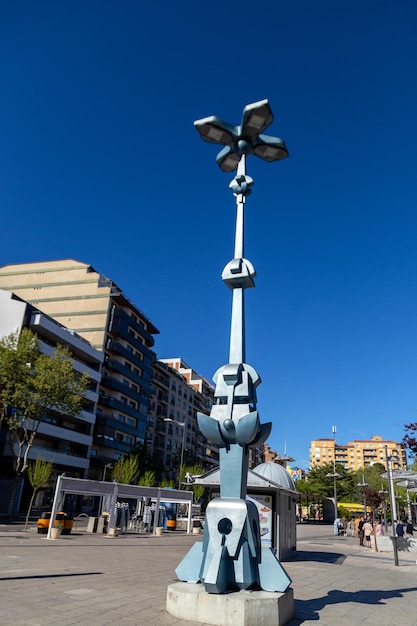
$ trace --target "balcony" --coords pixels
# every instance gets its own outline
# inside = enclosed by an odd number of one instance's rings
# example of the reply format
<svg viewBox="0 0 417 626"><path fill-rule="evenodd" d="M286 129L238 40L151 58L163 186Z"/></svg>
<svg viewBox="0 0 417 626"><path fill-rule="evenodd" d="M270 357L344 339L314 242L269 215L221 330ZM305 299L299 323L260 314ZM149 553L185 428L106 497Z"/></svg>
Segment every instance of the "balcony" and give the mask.
<svg viewBox="0 0 417 626"><path fill-rule="evenodd" d="M112 377L105 376L102 380L102 386L119 391L124 395L130 398L139 403L143 403L147 407L149 403L149 397L142 393L140 394L136 391L132 389L128 386L118 381Z"/></svg>
<svg viewBox="0 0 417 626"><path fill-rule="evenodd" d="M128 378L132 381L140 385L150 391L150 382L144 378L135 374L132 369L130 369L121 362L114 359L108 359L105 363L105 368L111 370L116 371Z"/></svg>

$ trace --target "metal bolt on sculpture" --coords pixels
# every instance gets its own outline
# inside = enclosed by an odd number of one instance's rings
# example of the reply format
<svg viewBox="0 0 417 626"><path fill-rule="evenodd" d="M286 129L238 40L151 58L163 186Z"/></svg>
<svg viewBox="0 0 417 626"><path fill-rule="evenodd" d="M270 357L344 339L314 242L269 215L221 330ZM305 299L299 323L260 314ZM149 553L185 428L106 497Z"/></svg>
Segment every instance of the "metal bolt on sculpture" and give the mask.
<svg viewBox="0 0 417 626"><path fill-rule="evenodd" d="M236 127L214 116L198 120L194 124L202 139L209 142L224 145L216 160L222 170L227 172L237 170L236 176L229 185L236 199L237 209L234 257L223 270L222 279L233 292L230 341L229 363L219 368L213 377L215 384L215 399L210 415L197 414L199 428L206 438L220 446L220 497L211 501L207 507L204 540L195 544L176 569L178 579L192 583L202 582L207 592L219 594L235 590L260 588L267 591L285 592L291 580L270 548L261 546L259 520L256 506L246 499L249 447L263 443L270 434L272 423L261 424L256 406L256 389L261 380L256 370L245 362L245 322L244 301L245 289L254 287L255 270L251 262L244 257L244 206L254 181L246 173L246 157L252 153L267 161L282 160L289 155L283 140L260 134L273 122L273 115L267 99L246 106L243 111L242 124Z"/></svg>

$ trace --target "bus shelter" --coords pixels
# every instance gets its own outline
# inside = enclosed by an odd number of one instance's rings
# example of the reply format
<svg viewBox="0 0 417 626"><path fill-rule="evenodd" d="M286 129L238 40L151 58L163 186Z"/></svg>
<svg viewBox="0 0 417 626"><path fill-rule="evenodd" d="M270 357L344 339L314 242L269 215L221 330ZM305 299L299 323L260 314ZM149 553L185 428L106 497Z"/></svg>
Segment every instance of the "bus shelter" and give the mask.
<svg viewBox="0 0 417 626"><path fill-rule="evenodd" d="M100 496L109 502L109 520L108 524L109 530L116 527L116 508L118 499L136 500L137 504L145 499L150 498L155 505L155 511L159 511L160 504L167 503L187 505L188 512L187 525L187 533L192 533L192 512L193 492L155 487L147 487L117 483L67 477L63 474L58 477L54 495L50 521L47 538L51 539L51 530L54 526L57 513L62 509L66 495ZM155 514L152 531L155 535L158 523L158 515Z"/></svg>

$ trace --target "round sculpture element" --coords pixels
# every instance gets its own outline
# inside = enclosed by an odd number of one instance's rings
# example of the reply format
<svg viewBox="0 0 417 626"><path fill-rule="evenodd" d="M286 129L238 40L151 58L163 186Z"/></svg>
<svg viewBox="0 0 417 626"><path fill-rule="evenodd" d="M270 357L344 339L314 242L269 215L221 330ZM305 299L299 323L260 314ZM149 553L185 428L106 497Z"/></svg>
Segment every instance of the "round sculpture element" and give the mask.
<svg viewBox="0 0 417 626"><path fill-rule="evenodd" d="M223 535L227 535L230 534L233 528L233 525L230 519L226 518L222 518L218 523L218 529L219 533Z"/></svg>

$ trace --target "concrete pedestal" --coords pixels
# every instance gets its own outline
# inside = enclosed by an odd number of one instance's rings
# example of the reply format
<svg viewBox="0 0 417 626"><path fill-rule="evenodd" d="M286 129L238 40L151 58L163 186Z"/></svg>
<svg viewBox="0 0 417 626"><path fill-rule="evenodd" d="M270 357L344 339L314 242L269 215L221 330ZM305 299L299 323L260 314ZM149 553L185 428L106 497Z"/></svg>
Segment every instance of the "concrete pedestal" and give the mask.
<svg viewBox="0 0 417 626"><path fill-rule="evenodd" d="M293 591L290 587L285 593L277 593L262 591L242 591L223 594L210 594L205 592L203 584L193 584L178 582L168 586L166 609L170 614L179 619L219 626L282 626L290 621L294 616L294 602Z"/></svg>

